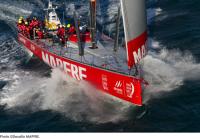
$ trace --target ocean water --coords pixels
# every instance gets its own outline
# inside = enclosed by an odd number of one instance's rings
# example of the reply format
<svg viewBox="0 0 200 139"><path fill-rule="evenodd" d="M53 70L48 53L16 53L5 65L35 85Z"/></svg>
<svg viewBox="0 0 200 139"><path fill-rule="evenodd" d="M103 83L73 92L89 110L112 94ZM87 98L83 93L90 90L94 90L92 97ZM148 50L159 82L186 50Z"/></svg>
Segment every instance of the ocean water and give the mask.
<svg viewBox="0 0 200 139"><path fill-rule="evenodd" d="M200 50L199 46L200 34L200 0L147 0L148 25L149 35L149 52L144 61L143 67L145 79L151 84L145 89L144 96L145 105L142 107L135 107L130 104L100 93L91 86L85 82L78 83L71 78L65 79L60 71L51 69L35 58L28 61L27 56L23 51L18 43L16 38L17 34L15 27L15 23L20 15L28 16L33 15L40 16L42 9L47 4L47 0L38 0L34 1L28 0L5 0L7 1L0 0L0 132L199 132L200 130L200 68ZM105 31L113 33L114 29L114 18L117 11L118 0L98 0L101 4L98 8L98 16L97 20L100 28L104 25ZM61 4L65 1L53 1L59 6L65 10L66 15L70 15L75 8L80 14L84 15L88 13L88 7L85 0L67 0L65 6Z"/></svg>

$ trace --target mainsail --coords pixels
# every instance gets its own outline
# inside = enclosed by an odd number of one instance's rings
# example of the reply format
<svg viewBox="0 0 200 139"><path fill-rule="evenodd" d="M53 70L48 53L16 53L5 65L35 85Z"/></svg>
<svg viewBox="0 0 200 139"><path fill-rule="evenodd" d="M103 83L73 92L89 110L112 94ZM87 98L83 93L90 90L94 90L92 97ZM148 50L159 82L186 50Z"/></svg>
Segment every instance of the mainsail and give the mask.
<svg viewBox="0 0 200 139"><path fill-rule="evenodd" d="M147 23L146 13L145 0L120 0L121 7L123 20L125 36L126 46L127 56L127 60L129 69L130 69L135 65L139 63L139 62L147 53L146 43L147 39L147 34L146 21Z"/></svg>

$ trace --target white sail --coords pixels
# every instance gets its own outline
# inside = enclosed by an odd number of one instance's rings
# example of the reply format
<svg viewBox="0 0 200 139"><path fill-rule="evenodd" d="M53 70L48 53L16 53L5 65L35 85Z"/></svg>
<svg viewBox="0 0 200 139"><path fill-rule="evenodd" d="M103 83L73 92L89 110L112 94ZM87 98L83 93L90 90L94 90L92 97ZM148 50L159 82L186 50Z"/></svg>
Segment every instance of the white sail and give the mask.
<svg viewBox="0 0 200 139"><path fill-rule="evenodd" d="M146 6L145 0L120 0L120 1L122 12L123 21L125 34L126 47L127 53L127 59L129 68L138 63L146 54L146 48L147 32L146 24L147 20L146 13Z"/></svg>

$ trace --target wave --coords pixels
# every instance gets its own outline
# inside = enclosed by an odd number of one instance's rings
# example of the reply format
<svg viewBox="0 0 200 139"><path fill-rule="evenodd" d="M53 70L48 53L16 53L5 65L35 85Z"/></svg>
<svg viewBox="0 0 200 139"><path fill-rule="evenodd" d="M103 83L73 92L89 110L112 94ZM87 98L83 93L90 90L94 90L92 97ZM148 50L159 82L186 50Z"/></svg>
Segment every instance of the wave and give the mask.
<svg viewBox="0 0 200 139"><path fill-rule="evenodd" d="M8 4L2 3L0 5L0 19L6 21L6 22L10 21L11 22L15 22L18 18L18 17L22 15L27 16L28 16L32 13L31 8L30 4L29 6L29 9L25 9L25 7L22 8L22 6L20 6L20 3L14 2Z"/></svg>
<svg viewBox="0 0 200 139"><path fill-rule="evenodd" d="M145 100L147 101L152 98L150 97L155 97L159 96L162 97L163 92L170 92L182 86L186 80L192 80L190 81L199 80L200 78L199 76L200 72L200 64L196 62L196 61L192 54L188 51L183 52L177 49L169 50L160 46L159 42L153 41L152 40L153 44L151 45L157 49L160 49L159 52L155 51L150 51L148 55L145 57L144 62L143 68L144 72L144 77L149 83L150 84L146 89L144 94L146 95Z"/></svg>
<svg viewBox="0 0 200 139"><path fill-rule="evenodd" d="M7 87L11 90L1 93L4 94L0 102L1 105L7 105L6 109L17 112L23 114L29 112L33 112L43 110L51 110L59 112L63 114L68 118L78 122L83 121L98 123L116 122L123 121L128 119L128 114L130 110L131 104L125 103L119 100L102 93L98 91L91 86L87 83L83 81L82 82L78 82L59 71L61 70L53 69L51 78L45 78L43 79L34 77L29 74L24 74L28 76L26 77L22 77L26 80L19 80L19 76L15 75L14 80L18 80L13 87ZM26 78L28 77L28 81Z"/></svg>

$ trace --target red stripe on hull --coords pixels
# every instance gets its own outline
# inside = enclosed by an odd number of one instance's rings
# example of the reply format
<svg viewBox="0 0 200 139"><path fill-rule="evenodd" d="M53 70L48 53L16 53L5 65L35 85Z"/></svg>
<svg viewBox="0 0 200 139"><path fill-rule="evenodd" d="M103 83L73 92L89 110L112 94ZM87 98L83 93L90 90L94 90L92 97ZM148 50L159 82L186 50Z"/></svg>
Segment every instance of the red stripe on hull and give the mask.
<svg viewBox="0 0 200 139"><path fill-rule="evenodd" d="M27 48L34 53L35 57L36 56L52 67L58 67L66 73L72 77L77 79L78 80L86 80L98 89L103 91L111 95L124 100L132 103L136 105L141 106L142 104L142 93L141 80L134 77L103 69L89 65L85 64L63 57L57 55L42 48L32 41L20 34L18 36L18 40Z"/></svg>

